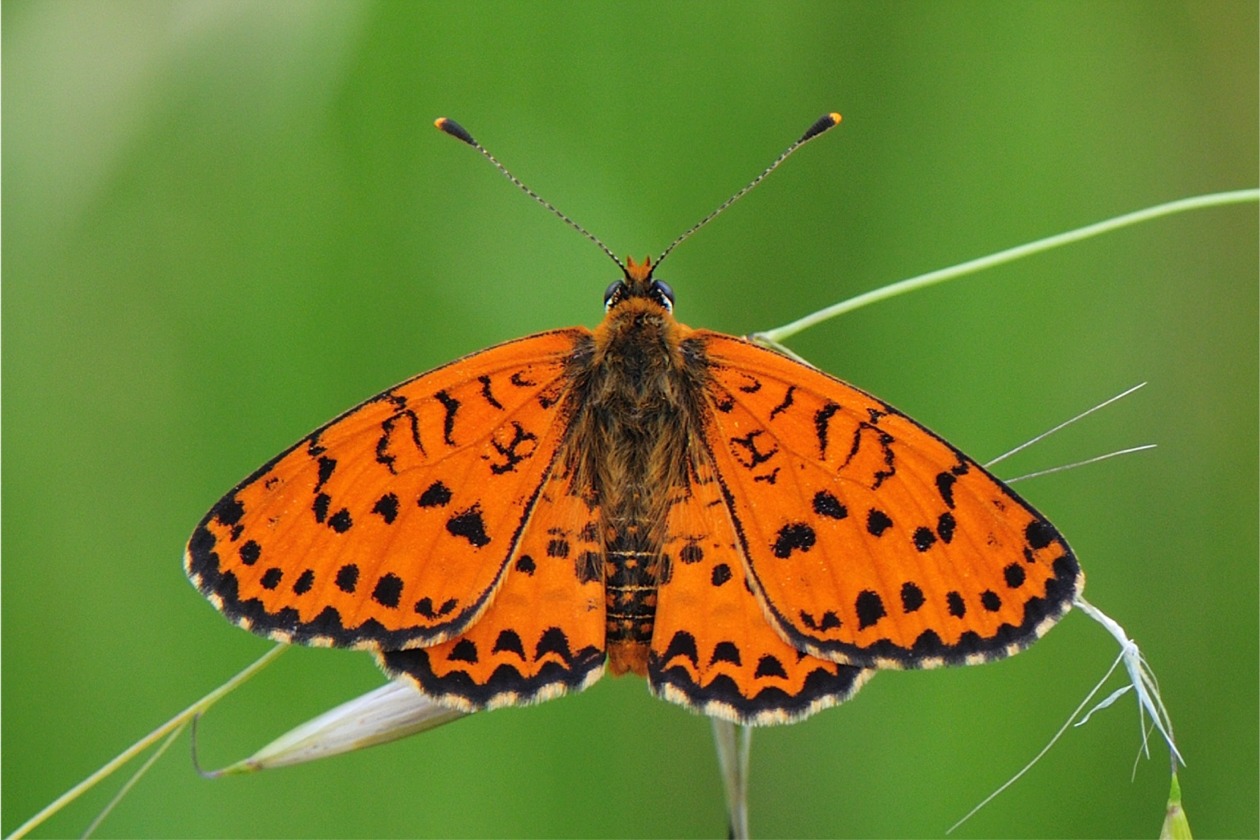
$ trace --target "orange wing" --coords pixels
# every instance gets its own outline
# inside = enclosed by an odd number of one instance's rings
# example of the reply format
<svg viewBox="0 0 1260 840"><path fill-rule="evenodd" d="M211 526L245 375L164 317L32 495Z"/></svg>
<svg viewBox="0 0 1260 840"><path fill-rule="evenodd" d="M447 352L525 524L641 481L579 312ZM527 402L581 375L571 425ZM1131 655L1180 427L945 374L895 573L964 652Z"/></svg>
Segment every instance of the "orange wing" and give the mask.
<svg viewBox="0 0 1260 840"><path fill-rule="evenodd" d="M424 694L445 704L468 711L540 701L587 687L602 675L605 661L605 614L604 581L599 566L590 559L599 557L597 514L578 496L570 494L567 476L553 475L546 483L501 586L484 615L463 634L435 646L376 654L383 668L393 675L410 677Z"/></svg>
<svg viewBox="0 0 1260 840"><path fill-rule="evenodd" d="M660 589L648 667L649 684L656 695L704 714L743 724L790 723L850 698L873 672L809 655L789 645L767 620L764 609L750 587L743 552L723 496L721 483L703 460L694 467L689 488L681 489L670 510L665 554L668 559Z"/></svg>
<svg viewBox="0 0 1260 840"><path fill-rule="evenodd" d="M259 469L218 502L196 529L185 552L185 570L201 592L233 622L262 635L282 641L377 650L395 650L438 643L462 633L487 610L510 562L522 563L521 539L536 509L564 428L560 411L566 381L566 361L579 343L591 340L586 329L546 332L493 347L418 376L380 394L325 425Z"/></svg>
<svg viewBox="0 0 1260 840"><path fill-rule="evenodd" d="M700 330L692 339L705 349L711 372L711 417L705 440L722 484L722 494L747 560L749 583L773 623L792 645L815 656L863 667L914 668L985 661L1016 653L1046 632L1069 607L1084 578L1066 541L1045 518L971 459L887 404L828 375L740 339Z"/></svg>

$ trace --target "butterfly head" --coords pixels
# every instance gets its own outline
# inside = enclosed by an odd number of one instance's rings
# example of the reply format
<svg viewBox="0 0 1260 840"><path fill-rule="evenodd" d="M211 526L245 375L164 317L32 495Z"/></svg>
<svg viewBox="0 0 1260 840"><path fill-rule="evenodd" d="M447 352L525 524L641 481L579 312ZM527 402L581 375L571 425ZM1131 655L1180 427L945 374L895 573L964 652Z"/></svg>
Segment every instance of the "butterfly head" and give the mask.
<svg viewBox="0 0 1260 840"><path fill-rule="evenodd" d="M633 258L627 257L623 278L610 284L604 292L604 303L606 312L610 312L627 301L634 300L645 300L660 307L667 313L672 313L674 304L674 292L668 284L652 277L653 263L649 256L641 263L636 263Z"/></svg>

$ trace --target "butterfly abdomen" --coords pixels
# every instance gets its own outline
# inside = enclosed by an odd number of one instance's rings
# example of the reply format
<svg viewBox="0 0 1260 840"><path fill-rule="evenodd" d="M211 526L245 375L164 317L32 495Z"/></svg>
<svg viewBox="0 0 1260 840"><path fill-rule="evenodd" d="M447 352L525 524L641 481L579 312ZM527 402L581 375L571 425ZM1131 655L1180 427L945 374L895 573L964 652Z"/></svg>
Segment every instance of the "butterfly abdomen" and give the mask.
<svg viewBox="0 0 1260 840"><path fill-rule="evenodd" d="M650 545L638 531L620 531L605 549L606 632L612 673L619 675L628 672L646 674L647 653L654 626L659 581L660 547Z"/></svg>
<svg viewBox="0 0 1260 840"><path fill-rule="evenodd" d="M643 299L629 299L613 310L595 335L593 351L572 373L572 420L564 452L565 463L573 479L573 491L591 499L598 510L602 527L607 641L610 670L615 674L630 672L646 674L649 643L653 632L658 590L666 564L663 551L665 523L674 489L686 483L688 459L699 428L700 387L678 348L685 330L659 304Z"/></svg>

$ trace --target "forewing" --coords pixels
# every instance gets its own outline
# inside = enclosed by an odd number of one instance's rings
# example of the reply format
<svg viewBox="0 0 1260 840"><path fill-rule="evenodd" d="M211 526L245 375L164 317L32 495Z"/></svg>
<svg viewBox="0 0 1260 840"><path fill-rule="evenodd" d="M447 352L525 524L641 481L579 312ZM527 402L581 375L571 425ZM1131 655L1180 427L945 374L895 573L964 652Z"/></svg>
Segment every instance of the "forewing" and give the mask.
<svg viewBox="0 0 1260 840"><path fill-rule="evenodd" d="M660 586L648 668L650 686L656 695L704 714L744 724L786 723L797 720L849 698L872 672L814 656L788 644L769 620L761 604L748 585L743 551L724 499L721 484L702 453L695 454L689 487L679 489L668 517L665 576Z"/></svg>
<svg viewBox="0 0 1260 840"><path fill-rule="evenodd" d="M599 546L595 544L597 514L579 496L571 494L566 476L553 475L546 483L523 534L517 554L505 573L503 583L483 616L460 636L434 646L377 654L383 667L393 675L409 676L424 694L442 703L467 711L536 702L584 688L602 675L605 658L605 607L603 578L598 564Z"/></svg>
<svg viewBox="0 0 1260 840"><path fill-rule="evenodd" d="M750 586L762 597L773 621L794 645L817 656L864 667L924 667L989 660L1015 653L1045 633L1069 607L1084 581L1075 557L1060 533L1019 496L954 447L883 402L815 369L730 336L700 331L691 340L708 361L711 403L706 439L722 482L724 499L748 559Z"/></svg>
<svg viewBox="0 0 1260 840"><path fill-rule="evenodd" d="M562 406L568 357L590 333L576 329L539 334L490 348L404 382L338 417L259 469L219 501L197 527L186 549L185 568L193 582L229 619L261 635L285 641L380 650L394 650L440 642L462 632L484 612L516 551L563 433Z"/></svg>

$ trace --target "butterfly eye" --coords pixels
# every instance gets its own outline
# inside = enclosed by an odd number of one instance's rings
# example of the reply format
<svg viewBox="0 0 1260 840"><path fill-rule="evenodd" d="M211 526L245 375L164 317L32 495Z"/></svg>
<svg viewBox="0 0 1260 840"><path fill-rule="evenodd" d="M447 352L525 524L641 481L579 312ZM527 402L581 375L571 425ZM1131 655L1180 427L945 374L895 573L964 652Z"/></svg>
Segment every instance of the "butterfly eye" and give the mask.
<svg viewBox="0 0 1260 840"><path fill-rule="evenodd" d="M668 311L672 312L674 305L675 296L671 287L665 282L658 280L654 280L651 287L651 293L654 300L661 305Z"/></svg>
<svg viewBox="0 0 1260 840"><path fill-rule="evenodd" d="M604 295L604 303L606 311L609 310L624 297L626 288L624 282L619 280L611 283L606 289Z"/></svg>

